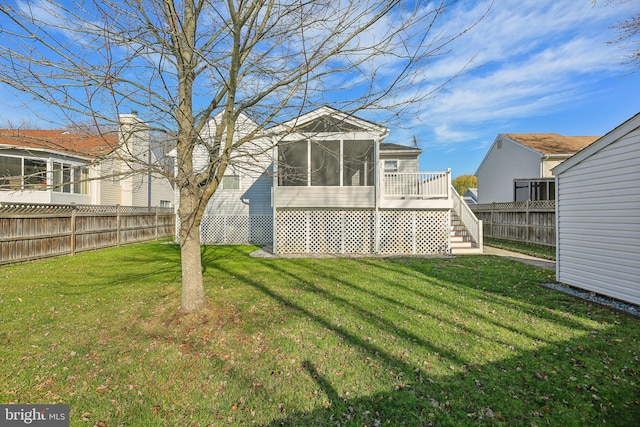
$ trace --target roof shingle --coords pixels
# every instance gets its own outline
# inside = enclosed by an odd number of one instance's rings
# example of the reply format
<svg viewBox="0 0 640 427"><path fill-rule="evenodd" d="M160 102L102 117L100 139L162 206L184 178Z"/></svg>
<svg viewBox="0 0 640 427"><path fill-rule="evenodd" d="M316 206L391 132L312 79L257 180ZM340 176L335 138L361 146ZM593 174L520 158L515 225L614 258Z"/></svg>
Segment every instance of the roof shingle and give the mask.
<svg viewBox="0 0 640 427"><path fill-rule="evenodd" d="M12 129L0 129L0 145L5 145L42 150L52 151L70 155L92 158L97 158L105 156L114 150L118 145L118 136L115 134L97 135L87 134L72 134L62 130L34 130Z"/></svg>
<svg viewBox="0 0 640 427"><path fill-rule="evenodd" d="M503 134L503 136L528 147L536 151L545 155L572 155L589 145L599 138L599 136L565 136L555 133L542 133L538 134Z"/></svg>

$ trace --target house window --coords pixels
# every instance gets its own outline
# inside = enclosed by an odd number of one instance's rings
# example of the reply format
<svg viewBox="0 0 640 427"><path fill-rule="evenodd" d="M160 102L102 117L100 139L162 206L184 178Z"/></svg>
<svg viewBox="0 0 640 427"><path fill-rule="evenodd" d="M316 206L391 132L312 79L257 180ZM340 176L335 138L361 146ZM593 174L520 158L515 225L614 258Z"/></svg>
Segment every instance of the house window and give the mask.
<svg viewBox="0 0 640 427"><path fill-rule="evenodd" d="M399 168L398 164L398 160L385 160L384 163L384 172L387 173L394 173L398 172Z"/></svg>
<svg viewBox="0 0 640 427"><path fill-rule="evenodd" d="M32 159L20 157L10 157L0 156L0 189L5 190L31 190L44 191L50 189L49 185L53 184L53 191L60 192L80 194L88 194L88 168L84 167L74 167L68 164L58 163L53 163L52 175L53 177L53 182L48 182L47 177L47 161L39 159Z"/></svg>
<svg viewBox="0 0 640 427"><path fill-rule="evenodd" d="M56 192L80 194L88 194L88 168L84 167L75 167L69 164L54 162L52 171L53 179L53 191Z"/></svg>
<svg viewBox="0 0 640 427"><path fill-rule="evenodd" d="M24 159L24 175L23 173L25 189L26 188L37 190L46 190L47 182L47 166L46 162L42 160Z"/></svg>
<svg viewBox="0 0 640 427"><path fill-rule="evenodd" d="M170 208L171 206L171 201L167 200L160 200L160 207L166 208Z"/></svg>
<svg viewBox="0 0 640 427"><path fill-rule="evenodd" d="M72 169L74 173L73 184L73 192L76 194L88 194L88 189L89 173L88 168L84 167L76 167Z"/></svg>
<svg viewBox="0 0 640 427"><path fill-rule="evenodd" d="M555 200L555 181L551 179L546 180L514 180L514 201L518 202L525 201L532 201Z"/></svg>
<svg viewBox="0 0 640 427"><path fill-rule="evenodd" d="M224 190L239 190L240 188L240 179L238 175L226 175L222 177L221 185L221 189Z"/></svg>
<svg viewBox="0 0 640 427"><path fill-rule="evenodd" d="M20 190L22 187L22 158L16 157L8 157L0 156L0 188L4 190Z"/></svg>

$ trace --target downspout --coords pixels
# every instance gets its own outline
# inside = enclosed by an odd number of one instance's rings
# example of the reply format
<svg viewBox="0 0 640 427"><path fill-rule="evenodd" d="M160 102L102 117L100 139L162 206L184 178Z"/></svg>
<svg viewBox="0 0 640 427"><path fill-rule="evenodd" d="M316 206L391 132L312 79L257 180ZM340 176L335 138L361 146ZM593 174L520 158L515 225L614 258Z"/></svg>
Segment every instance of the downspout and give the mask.
<svg viewBox="0 0 640 427"><path fill-rule="evenodd" d="M380 254L380 231L379 208L379 188L382 183L380 173L379 145L382 139L376 139L374 143L374 174L373 178L374 186L374 254Z"/></svg>
<svg viewBox="0 0 640 427"><path fill-rule="evenodd" d="M380 145L383 139L389 135L389 131L387 128L374 143L374 176L373 178L374 186L374 252L379 255L380 251L380 199L382 195L382 188L383 182L382 171L380 165L380 160L379 155L380 149Z"/></svg>
<svg viewBox="0 0 640 427"><path fill-rule="evenodd" d="M277 233L276 232L277 219L276 214L276 191L278 180L278 168L277 164L278 156L278 148L277 143L274 144L272 158L273 179L271 191L272 215L272 253L276 254L277 243L276 238Z"/></svg>

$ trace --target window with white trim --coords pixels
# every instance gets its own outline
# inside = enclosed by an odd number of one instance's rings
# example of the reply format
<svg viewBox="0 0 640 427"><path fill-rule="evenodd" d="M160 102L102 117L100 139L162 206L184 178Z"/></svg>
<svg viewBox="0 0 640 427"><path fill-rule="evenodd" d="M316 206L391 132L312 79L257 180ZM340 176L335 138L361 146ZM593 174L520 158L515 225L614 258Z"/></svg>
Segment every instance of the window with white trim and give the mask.
<svg viewBox="0 0 640 427"><path fill-rule="evenodd" d="M384 172L387 173L394 173L398 172L399 169L398 160L385 160L384 163Z"/></svg>

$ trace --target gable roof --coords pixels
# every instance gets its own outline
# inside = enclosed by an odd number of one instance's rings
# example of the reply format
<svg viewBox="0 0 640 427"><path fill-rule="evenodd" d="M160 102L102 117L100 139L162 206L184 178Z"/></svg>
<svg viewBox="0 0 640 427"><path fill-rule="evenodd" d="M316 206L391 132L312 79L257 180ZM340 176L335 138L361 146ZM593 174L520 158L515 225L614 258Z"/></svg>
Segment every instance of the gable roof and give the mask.
<svg viewBox="0 0 640 427"><path fill-rule="evenodd" d="M62 130L35 130L13 129L0 129L0 145L58 153L80 157L89 158L93 158L102 157L108 154L118 146L118 136L115 134L99 135L83 134L72 134Z"/></svg>
<svg viewBox="0 0 640 427"><path fill-rule="evenodd" d="M409 155L415 155L416 157L420 155L423 151L422 149L404 145L393 143L380 142L380 153L383 154Z"/></svg>
<svg viewBox="0 0 640 427"><path fill-rule="evenodd" d="M565 136L555 133L538 133L534 134L501 134L502 136L527 147L535 151L544 155L572 155L589 145L599 138L598 136Z"/></svg>
<svg viewBox="0 0 640 427"><path fill-rule="evenodd" d="M573 167L587 158L598 152L612 143L618 140L639 128L640 128L640 112L621 124L578 153L568 159L551 170L554 175L558 175Z"/></svg>
<svg viewBox="0 0 640 427"><path fill-rule="evenodd" d="M377 133L383 136L387 135L389 131L386 127L381 126L369 121L338 110L328 106L324 106L315 110L288 121L280 125L273 128L276 132L292 132L309 133L330 132L334 133L351 132L368 132Z"/></svg>

